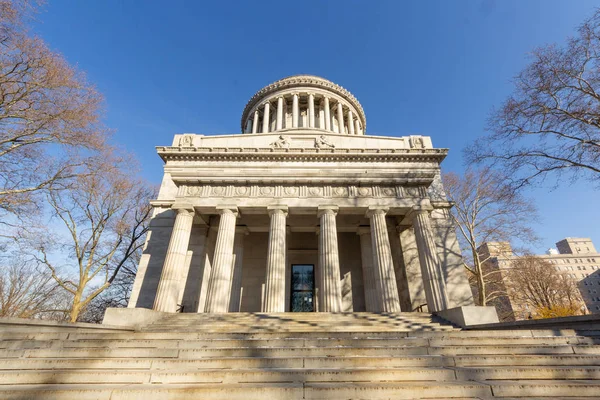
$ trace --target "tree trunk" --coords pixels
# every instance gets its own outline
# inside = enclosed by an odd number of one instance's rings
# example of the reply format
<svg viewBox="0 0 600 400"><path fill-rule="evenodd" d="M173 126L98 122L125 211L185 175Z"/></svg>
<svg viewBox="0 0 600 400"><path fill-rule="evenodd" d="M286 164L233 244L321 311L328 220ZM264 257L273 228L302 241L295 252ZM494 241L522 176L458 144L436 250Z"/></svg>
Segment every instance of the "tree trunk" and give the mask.
<svg viewBox="0 0 600 400"><path fill-rule="evenodd" d="M70 322L74 323L75 322L76 322L79 315L81 311L81 305L82 291L78 290L74 296L72 306L70 312Z"/></svg>

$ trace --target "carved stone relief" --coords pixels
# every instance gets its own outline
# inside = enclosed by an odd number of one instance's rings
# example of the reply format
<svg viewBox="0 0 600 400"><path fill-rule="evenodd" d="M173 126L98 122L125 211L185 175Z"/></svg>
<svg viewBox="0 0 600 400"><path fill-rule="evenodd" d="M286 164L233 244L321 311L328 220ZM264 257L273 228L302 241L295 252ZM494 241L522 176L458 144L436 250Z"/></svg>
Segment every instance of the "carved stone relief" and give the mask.
<svg viewBox="0 0 600 400"><path fill-rule="evenodd" d="M179 187L178 197L246 197L269 198L285 197L300 198L384 198L427 198L426 187L379 185L362 186L350 185L295 185L291 184L271 185L229 185L210 184L206 185L183 185Z"/></svg>
<svg viewBox="0 0 600 400"><path fill-rule="evenodd" d="M193 147L194 145L193 143L194 139L194 135L188 134L184 134L186 135L182 135L179 140L179 147Z"/></svg>

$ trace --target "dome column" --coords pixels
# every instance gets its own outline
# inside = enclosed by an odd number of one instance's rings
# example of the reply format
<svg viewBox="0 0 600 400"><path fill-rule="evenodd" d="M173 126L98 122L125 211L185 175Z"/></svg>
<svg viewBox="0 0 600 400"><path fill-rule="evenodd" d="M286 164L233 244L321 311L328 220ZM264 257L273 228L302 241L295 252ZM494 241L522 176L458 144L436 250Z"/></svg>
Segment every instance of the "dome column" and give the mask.
<svg viewBox="0 0 600 400"><path fill-rule="evenodd" d="M344 130L343 111L343 107L341 102L338 102L337 107L337 113L338 127L339 133L345 133Z"/></svg>
<svg viewBox="0 0 600 400"><path fill-rule="evenodd" d="M293 96L292 117L292 127L294 128L298 128L299 107L298 102L298 93L294 93Z"/></svg>
<svg viewBox="0 0 600 400"><path fill-rule="evenodd" d="M358 119L358 117L357 117L354 122L355 124L355 134L360 134L360 123Z"/></svg>
<svg viewBox="0 0 600 400"><path fill-rule="evenodd" d="M265 133L269 132L269 126L270 114L269 116L270 110L270 104L271 103L267 102L264 104L263 119L263 125L262 132Z"/></svg>
<svg viewBox="0 0 600 400"><path fill-rule="evenodd" d="M353 114L351 110L349 110L347 116L347 121L349 132L349 134L354 135L355 133L353 117Z"/></svg>
<svg viewBox="0 0 600 400"><path fill-rule="evenodd" d="M329 130L328 131L332 130L331 127L331 121L330 108L329 99L326 95L323 100L324 104L325 122L325 130Z"/></svg>
<svg viewBox="0 0 600 400"><path fill-rule="evenodd" d="M314 94L310 92L308 96L309 102L308 101L309 107L309 128L314 128L315 126L315 115L314 98Z"/></svg>
<svg viewBox="0 0 600 400"><path fill-rule="evenodd" d="M283 125L283 96L282 98L281 96L277 98L277 115L276 130L281 130Z"/></svg>
<svg viewBox="0 0 600 400"><path fill-rule="evenodd" d="M258 130L259 116L259 111L257 110L255 110L254 115L254 117L252 125L252 133L255 134L256 134Z"/></svg>

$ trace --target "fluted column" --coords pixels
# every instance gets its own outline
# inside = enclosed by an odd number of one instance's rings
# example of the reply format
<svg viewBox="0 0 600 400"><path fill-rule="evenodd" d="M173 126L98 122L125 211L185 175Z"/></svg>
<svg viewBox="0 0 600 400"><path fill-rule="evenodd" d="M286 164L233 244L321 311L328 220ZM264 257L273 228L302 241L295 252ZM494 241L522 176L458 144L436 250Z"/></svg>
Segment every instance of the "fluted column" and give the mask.
<svg viewBox="0 0 600 400"><path fill-rule="evenodd" d="M446 286L443 273L441 269L441 264L438 257L430 223L429 211L425 209L416 209L411 212L410 216L412 219L421 267L421 272L429 311L432 312L448 309L449 305Z"/></svg>
<svg viewBox="0 0 600 400"><path fill-rule="evenodd" d="M298 98L298 94L294 92L293 96L292 109L292 127L297 129L298 125L299 111Z"/></svg>
<svg viewBox="0 0 600 400"><path fill-rule="evenodd" d="M309 127L314 129L315 125L315 115L314 98L314 94L310 93L309 94L309 103L308 101L309 109Z"/></svg>
<svg viewBox="0 0 600 400"><path fill-rule="evenodd" d="M341 102L338 102L337 107L337 117L338 121L339 133L345 133L344 129L343 112L343 107Z"/></svg>
<svg viewBox="0 0 600 400"><path fill-rule="evenodd" d="M349 134L354 135L355 133L354 127L353 114L351 110L349 110L347 116L347 121L349 132Z"/></svg>
<svg viewBox="0 0 600 400"><path fill-rule="evenodd" d="M259 112L257 109L254 113L254 116L252 128L252 133L255 134L256 134L258 130L259 118Z"/></svg>
<svg viewBox="0 0 600 400"><path fill-rule="evenodd" d="M269 112L270 114L270 102L269 104L268 102L264 104L263 119L263 125L262 132L265 133L269 132L269 127L270 117Z"/></svg>
<svg viewBox="0 0 600 400"><path fill-rule="evenodd" d="M220 214L220 220L213 258L213 262L207 296L205 312L210 313L223 313L228 312L229 306L229 292L231 284L230 281L232 275L233 261L233 249L235 234L235 227L237 215L237 207L233 206L225 206L223 207L216 207Z"/></svg>
<svg viewBox="0 0 600 400"><path fill-rule="evenodd" d="M277 115L276 130L281 130L283 126L283 97L278 97L277 100Z"/></svg>
<svg viewBox="0 0 600 400"><path fill-rule="evenodd" d="M325 122L325 129L329 131L332 130L331 127L331 121L330 108L329 99L328 97L324 97L324 102Z"/></svg>
<svg viewBox="0 0 600 400"><path fill-rule="evenodd" d="M177 303L182 287L180 287L180 269L184 263L189 243L194 214L194 210L191 206L188 205L176 208L176 216L164 263L153 307L154 310L165 312L177 312Z"/></svg>
<svg viewBox="0 0 600 400"><path fill-rule="evenodd" d="M399 312L401 311L390 245L385 215L388 209L382 208L369 207L367 214L370 220L371 228L371 235L373 254L373 260L375 275L375 285L382 312Z"/></svg>
<svg viewBox="0 0 600 400"><path fill-rule="evenodd" d="M320 220L320 227L318 247L320 274L320 289L321 293L319 307L319 311L324 312L341 312L341 298L339 257L337 237L336 216L338 207L319 207L318 216Z"/></svg>
<svg viewBox="0 0 600 400"><path fill-rule="evenodd" d="M371 231L369 227L359 227L357 234L360 236L362 269L366 311L371 312L379 312L381 311L378 300L375 284L375 274L373 260L373 256L371 235Z"/></svg>
<svg viewBox="0 0 600 400"><path fill-rule="evenodd" d="M358 135L360 134L360 123L358 117L358 115L354 122L355 124L355 134Z"/></svg>
<svg viewBox="0 0 600 400"><path fill-rule="evenodd" d="M264 297L263 312L273 313L274 312L285 312L285 293L286 271L286 227L287 207L278 205L268 207L270 223L268 249Z"/></svg>
<svg viewBox="0 0 600 400"><path fill-rule="evenodd" d="M230 295L229 312L240 312L240 304L242 284L243 253L245 236L248 235L248 228L244 226L240 227L236 227L235 232L233 253L234 257L232 276L230 280L231 284Z"/></svg>

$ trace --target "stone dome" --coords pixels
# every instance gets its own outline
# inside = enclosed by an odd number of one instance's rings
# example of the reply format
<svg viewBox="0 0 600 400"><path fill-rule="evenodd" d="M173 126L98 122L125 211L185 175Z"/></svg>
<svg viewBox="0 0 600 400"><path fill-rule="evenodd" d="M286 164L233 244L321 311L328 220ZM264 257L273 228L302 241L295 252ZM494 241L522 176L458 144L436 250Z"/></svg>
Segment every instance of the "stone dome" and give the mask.
<svg viewBox="0 0 600 400"><path fill-rule="evenodd" d="M362 107L356 98L346 89L330 81L320 77L311 75L294 75L277 81L259 90L248 102L243 112L241 122L242 133L252 134L294 130L317 130L343 134L364 135L366 126L366 118Z"/></svg>

